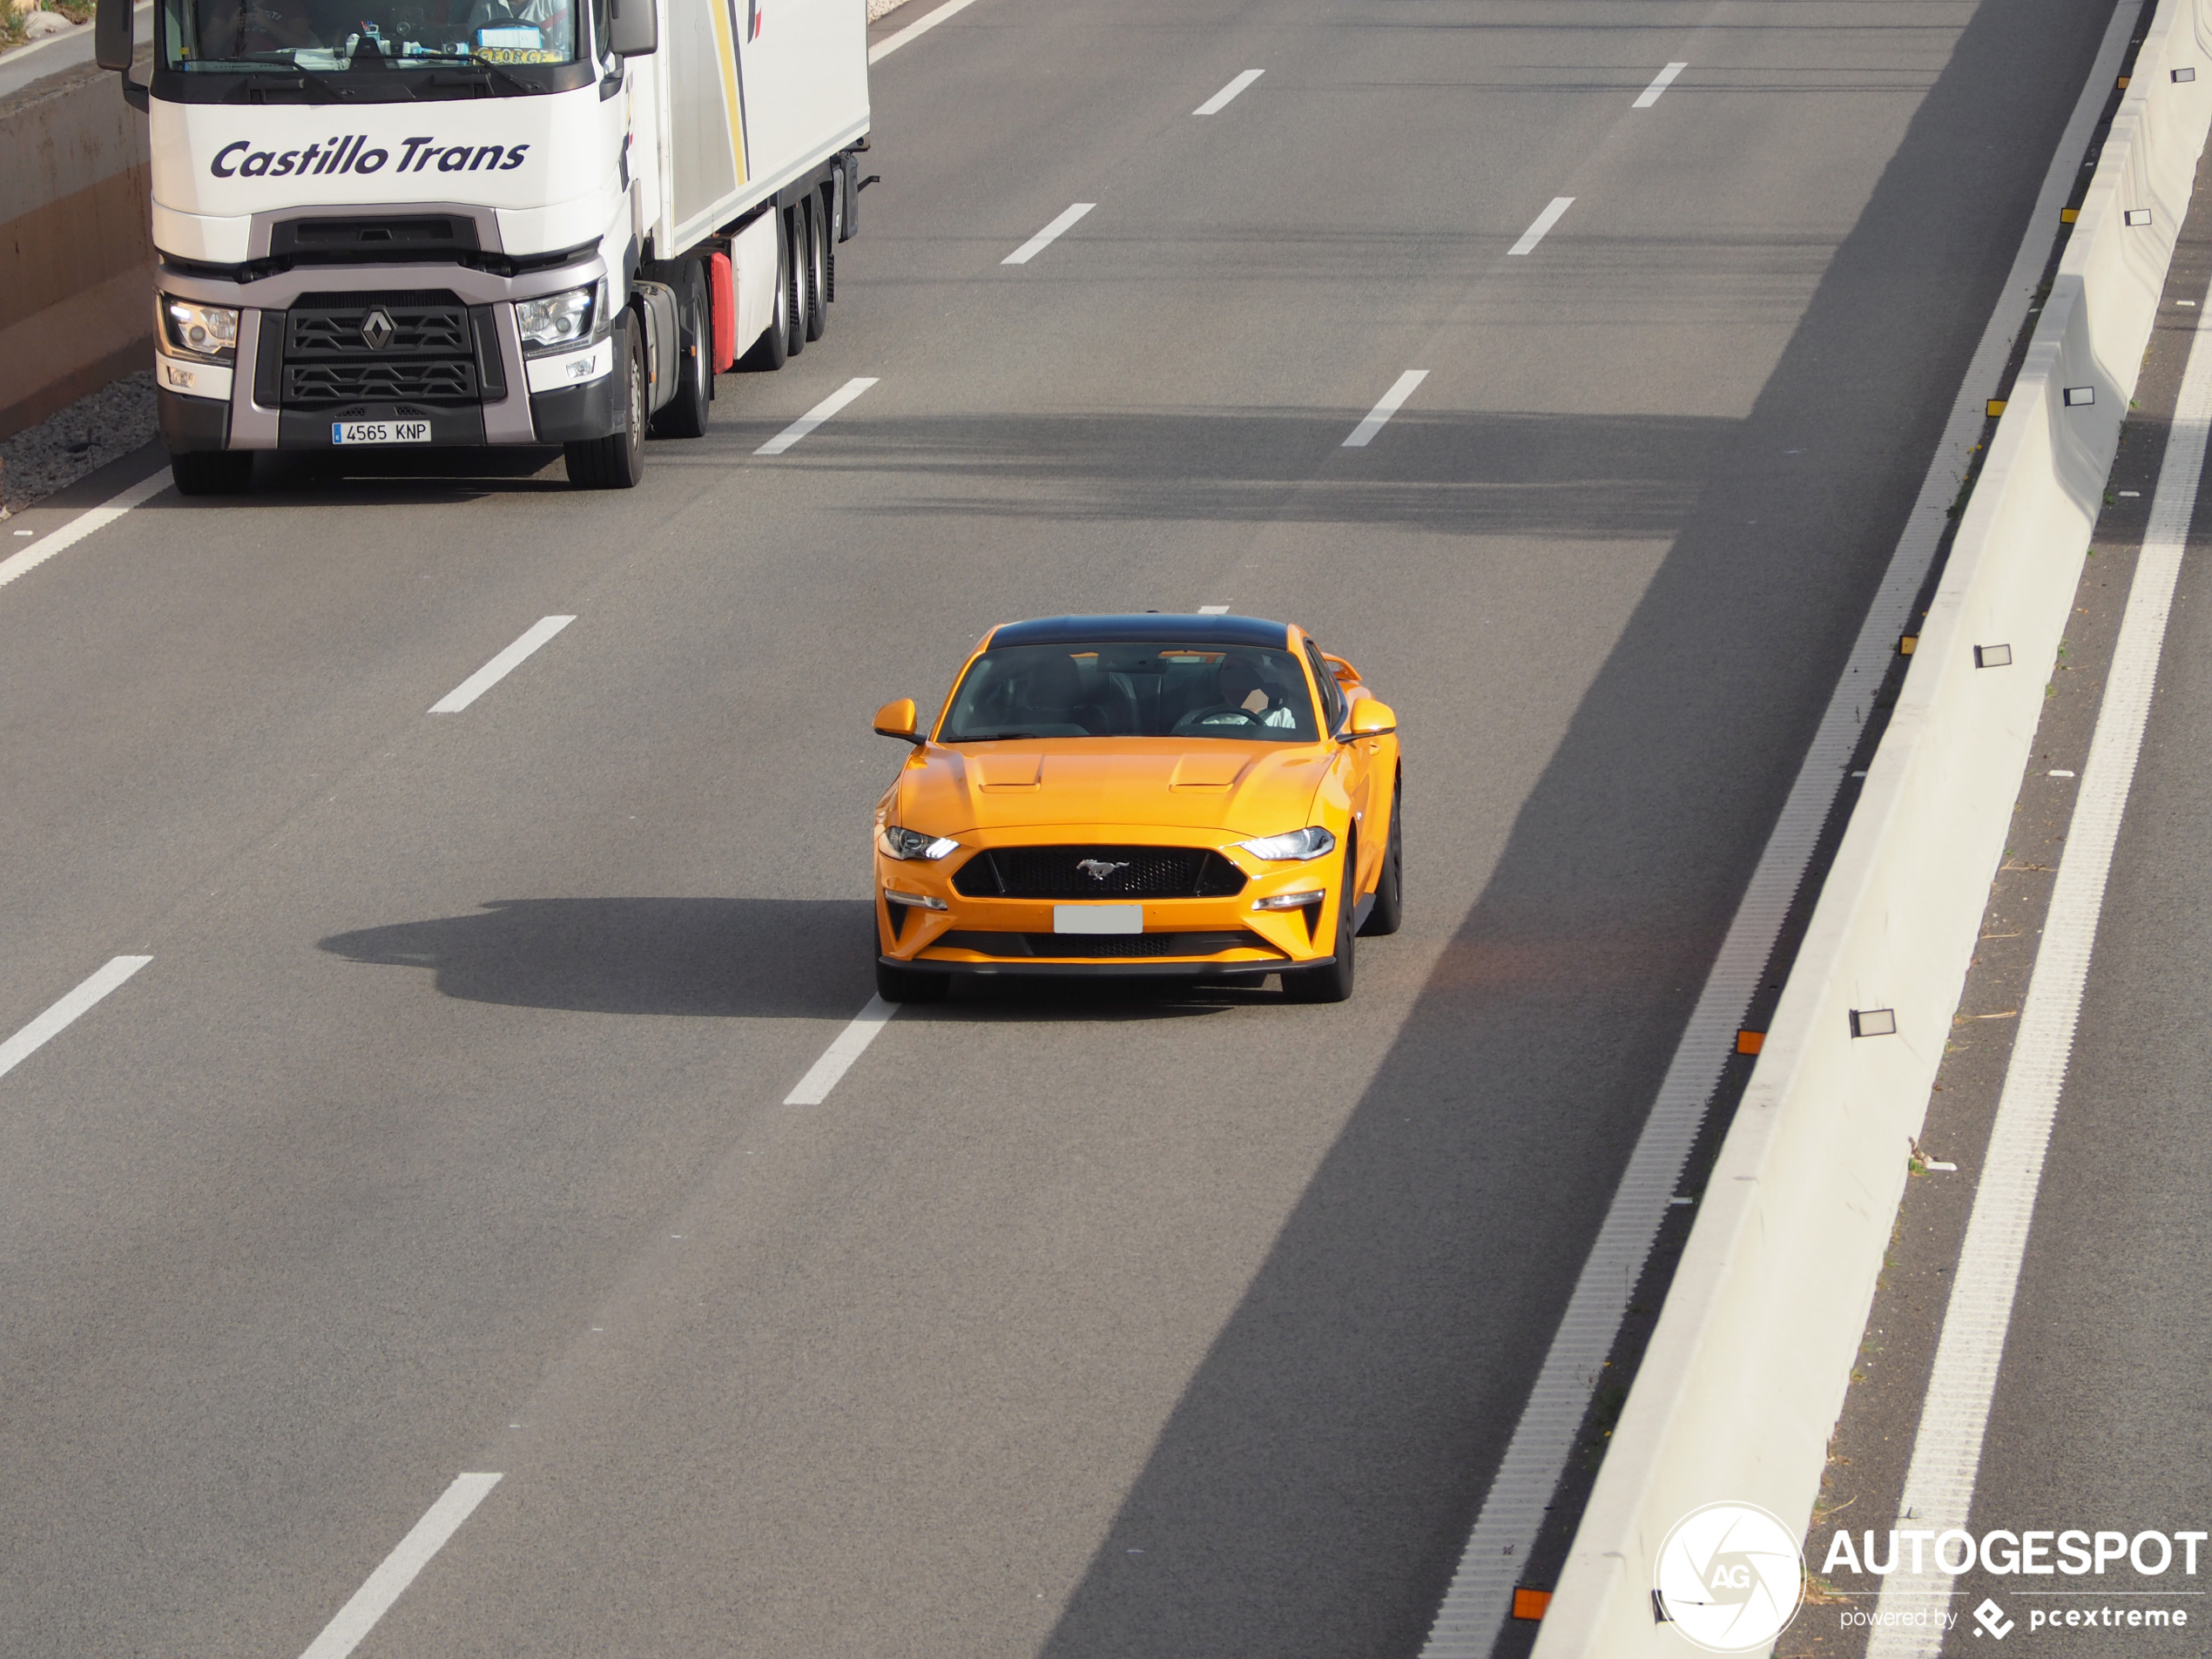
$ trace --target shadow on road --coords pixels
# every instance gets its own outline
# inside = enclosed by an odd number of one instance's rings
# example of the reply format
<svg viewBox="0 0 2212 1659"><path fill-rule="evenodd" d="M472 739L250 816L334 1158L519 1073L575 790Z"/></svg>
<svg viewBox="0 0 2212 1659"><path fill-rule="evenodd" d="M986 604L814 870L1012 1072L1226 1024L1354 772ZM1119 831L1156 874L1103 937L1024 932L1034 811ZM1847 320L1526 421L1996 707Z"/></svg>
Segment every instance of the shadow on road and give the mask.
<svg viewBox="0 0 2212 1659"><path fill-rule="evenodd" d="M431 970L442 995L489 1003L597 1013L718 1017L848 1019L867 995L865 948L871 921L867 900L718 898L583 898L494 900L471 914L366 928L321 940L320 948L354 962Z"/></svg>

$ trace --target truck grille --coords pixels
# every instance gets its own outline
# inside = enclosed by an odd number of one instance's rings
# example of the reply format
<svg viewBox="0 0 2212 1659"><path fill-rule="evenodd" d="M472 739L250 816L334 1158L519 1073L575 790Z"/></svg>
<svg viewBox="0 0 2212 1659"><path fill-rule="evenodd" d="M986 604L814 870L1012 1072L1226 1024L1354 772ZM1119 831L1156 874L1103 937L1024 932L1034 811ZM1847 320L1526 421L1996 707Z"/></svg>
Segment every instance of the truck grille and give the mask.
<svg viewBox="0 0 2212 1659"><path fill-rule="evenodd" d="M408 400L449 405L478 402L485 391L478 372L477 332L468 307L448 292L307 294L286 314L282 335L283 370L281 397L286 408L328 408L351 402Z"/></svg>
<svg viewBox="0 0 2212 1659"><path fill-rule="evenodd" d="M954 890L967 897L1074 900L1129 896L1157 898L1231 897L1242 891L1247 880L1233 863L1212 849L1149 846L1074 846L985 849L966 862L954 876ZM1096 872L1099 866L1115 866L1102 875Z"/></svg>

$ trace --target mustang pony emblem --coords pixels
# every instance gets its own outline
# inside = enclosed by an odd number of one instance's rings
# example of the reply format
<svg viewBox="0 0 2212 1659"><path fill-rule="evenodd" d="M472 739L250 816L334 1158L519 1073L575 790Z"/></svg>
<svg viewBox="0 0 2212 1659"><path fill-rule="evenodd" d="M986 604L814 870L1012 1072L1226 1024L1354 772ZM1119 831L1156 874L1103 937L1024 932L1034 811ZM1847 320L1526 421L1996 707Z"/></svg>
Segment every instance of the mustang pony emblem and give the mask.
<svg viewBox="0 0 2212 1659"><path fill-rule="evenodd" d="M1115 862L1094 859L1087 859L1077 863L1076 868L1096 881L1103 881L1116 872L1130 867L1129 861Z"/></svg>

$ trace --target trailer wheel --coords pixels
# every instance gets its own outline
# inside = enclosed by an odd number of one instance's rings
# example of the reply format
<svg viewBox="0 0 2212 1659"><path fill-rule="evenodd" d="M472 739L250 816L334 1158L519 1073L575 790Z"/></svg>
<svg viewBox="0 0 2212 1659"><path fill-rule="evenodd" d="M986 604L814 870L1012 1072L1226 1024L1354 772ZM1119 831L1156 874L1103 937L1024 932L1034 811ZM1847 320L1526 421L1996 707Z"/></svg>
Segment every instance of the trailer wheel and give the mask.
<svg viewBox="0 0 2212 1659"><path fill-rule="evenodd" d="M826 333L828 307L826 226L819 210L819 198L810 192L803 206L806 258L804 269L806 339L818 341Z"/></svg>
<svg viewBox="0 0 2212 1659"><path fill-rule="evenodd" d="M808 229L804 210L795 209L783 214L787 260L784 274L787 357L799 355L810 336L807 327L807 267L811 260L806 246Z"/></svg>
<svg viewBox="0 0 2212 1659"><path fill-rule="evenodd" d="M194 496L244 494L250 487L253 457L250 451L198 451L171 455L170 462L173 484L180 495Z"/></svg>
<svg viewBox="0 0 2212 1659"><path fill-rule="evenodd" d="M776 296L770 324L752 346L739 358L738 368L752 373L779 370L788 359L790 334L791 257L783 217L778 216L778 265Z"/></svg>
<svg viewBox="0 0 2212 1659"><path fill-rule="evenodd" d="M566 467L571 483L583 489L628 489L642 480L648 399L642 327L626 320L623 329L627 348L624 353L627 411L624 430L596 439L570 442L563 445Z"/></svg>
<svg viewBox="0 0 2212 1659"><path fill-rule="evenodd" d="M651 418L651 435L666 438L698 438L707 431L713 376L711 355L713 347L705 269L698 260L686 260L671 273L677 293L679 323L678 385L671 401Z"/></svg>

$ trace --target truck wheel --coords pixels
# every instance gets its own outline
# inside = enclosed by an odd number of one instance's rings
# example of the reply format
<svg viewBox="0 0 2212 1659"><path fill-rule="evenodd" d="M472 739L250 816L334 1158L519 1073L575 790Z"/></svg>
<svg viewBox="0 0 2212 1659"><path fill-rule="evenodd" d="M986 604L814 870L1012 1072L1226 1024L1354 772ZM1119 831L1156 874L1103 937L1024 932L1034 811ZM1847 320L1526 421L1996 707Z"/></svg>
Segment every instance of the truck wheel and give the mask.
<svg viewBox="0 0 2212 1659"><path fill-rule="evenodd" d="M180 495L193 496L244 494L250 486L253 456L249 451L203 451L171 455L170 462L173 484Z"/></svg>
<svg viewBox="0 0 2212 1659"><path fill-rule="evenodd" d="M788 255L784 280L786 327L787 357L799 356L810 336L807 330L807 269L811 258L807 249L807 227L804 210L792 210L784 215L785 245Z"/></svg>
<svg viewBox="0 0 2212 1659"><path fill-rule="evenodd" d="M738 368L749 372L773 371L783 367L789 354L790 320L789 299L792 287L790 276L791 252L781 216L779 220L776 297L769 326L754 343L739 359Z"/></svg>
<svg viewBox="0 0 2212 1659"><path fill-rule="evenodd" d="M712 337L704 266L698 260L686 260L674 274L679 319L678 382L671 401L652 417L651 434L663 438L699 438L706 434L712 389Z"/></svg>
<svg viewBox="0 0 2212 1659"><path fill-rule="evenodd" d="M624 430L601 438L568 442L564 447L566 467L571 483L583 489L625 489L633 487L642 479L648 401L642 328L632 320L623 329L627 346L624 356L627 415Z"/></svg>
<svg viewBox="0 0 2212 1659"><path fill-rule="evenodd" d="M819 206L819 199L810 193L802 207L805 227L805 307L806 337L809 341L820 339L826 331L827 320L826 227Z"/></svg>

